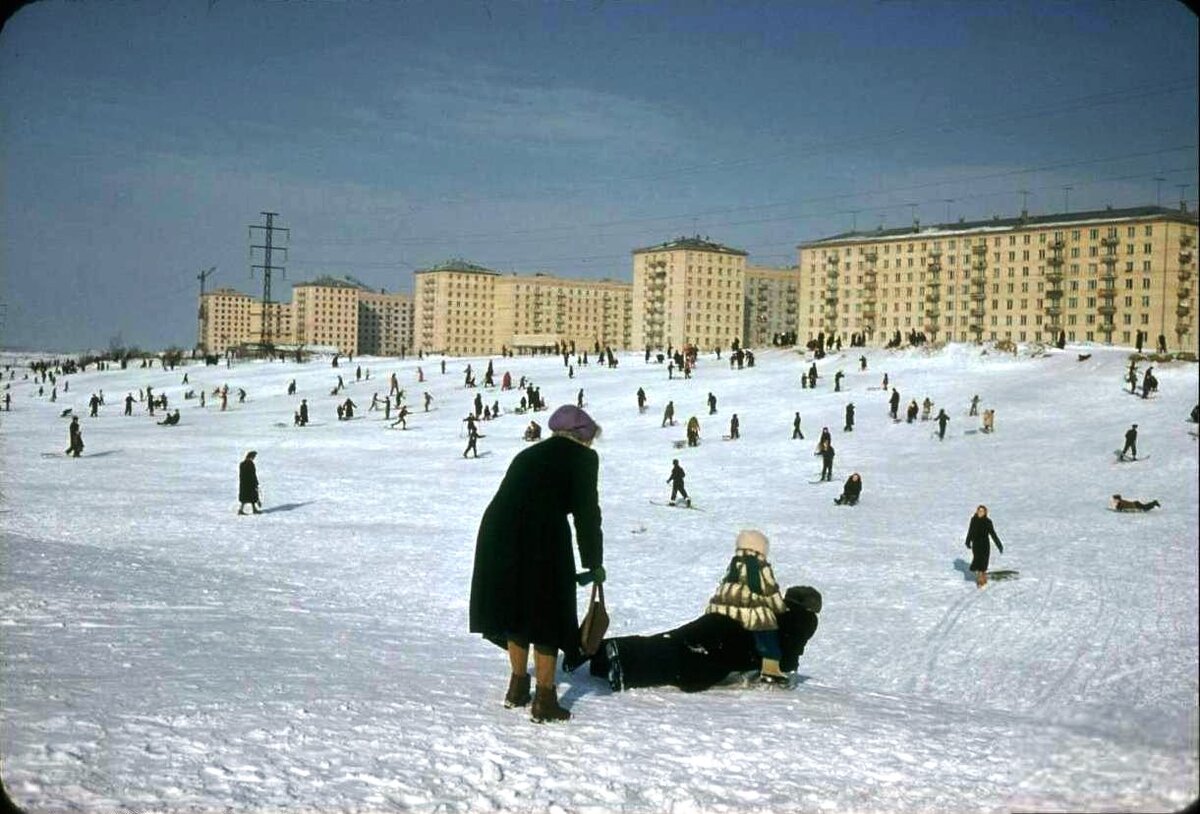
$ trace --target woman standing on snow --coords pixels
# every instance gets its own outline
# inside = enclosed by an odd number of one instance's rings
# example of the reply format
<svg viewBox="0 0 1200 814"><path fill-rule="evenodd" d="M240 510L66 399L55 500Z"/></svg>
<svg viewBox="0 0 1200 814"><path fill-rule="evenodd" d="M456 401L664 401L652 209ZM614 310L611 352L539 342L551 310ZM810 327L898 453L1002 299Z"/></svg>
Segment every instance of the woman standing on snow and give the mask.
<svg viewBox="0 0 1200 814"><path fill-rule="evenodd" d="M971 549L973 555L969 570L975 574L977 587L982 588L987 582L987 573L990 556L990 541L994 541L999 552L1003 554L1003 546L995 531L986 506L979 505L970 521L965 543L966 547Z"/></svg>
<svg viewBox="0 0 1200 814"><path fill-rule="evenodd" d="M604 581L601 517L597 491L598 457L590 446L601 430L586 412L571 404L558 407L547 423L554 435L516 454L495 496L485 511L477 537L470 600L470 630L507 650L512 673L504 703L506 707L520 707L530 703L529 648L533 644L536 692L532 699L532 719L537 722L567 720L571 713L559 706L554 682L558 649L572 655L581 647L575 595L576 574L567 515L572 515L581 564L598 584Z"/></svg>

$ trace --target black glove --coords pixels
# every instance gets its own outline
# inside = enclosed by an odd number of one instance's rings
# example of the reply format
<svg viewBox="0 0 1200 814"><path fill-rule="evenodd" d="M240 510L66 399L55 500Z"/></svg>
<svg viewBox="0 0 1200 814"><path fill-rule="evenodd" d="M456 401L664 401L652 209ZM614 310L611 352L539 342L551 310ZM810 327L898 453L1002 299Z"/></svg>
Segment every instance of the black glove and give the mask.
<svg viewBox="0 0 1200 814"><path fill-rule="evenodd" d="M966 548L970 549L971 547L971 545L969 541L968 541L964 544Z"/></svg>
<svg viewBox="0 0 1200 814"><path fill-rule="evenodd" d="M996 544L997 546L998 552L1002 554L1004 550L1002 544L1000 544L998 540Z"/></svg>
<svg viewBox="0 0 1200 814"><path fill-rule="evenodd" d="M601 566L597 566L596 568L577 574L576 580L578 585L583 586L594 582L598 585L603 584L606 578L605 569Z"/></svg>

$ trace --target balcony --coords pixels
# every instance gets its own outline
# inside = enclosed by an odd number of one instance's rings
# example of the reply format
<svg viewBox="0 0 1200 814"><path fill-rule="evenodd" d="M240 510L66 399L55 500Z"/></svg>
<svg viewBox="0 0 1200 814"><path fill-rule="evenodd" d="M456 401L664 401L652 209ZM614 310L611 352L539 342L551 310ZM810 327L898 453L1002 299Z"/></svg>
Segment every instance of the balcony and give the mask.
<svg viewBox="0 0 1200 814"><path fill-rule="evenodd" d="M1045 292L1045 296L1049 299L1054 300L1060 299L1065 293L1060 289L1052 289Z"/></svg>
<svg viewBox="0 0 1200 814"><path fill-rule="evenodd" d="M1178 279L1181 284L1186 283L1191 279L1192 275L1192 271L1189 269L1180 269L1177 275Z"/></svg>
<svg viewBox="0 0 1200 814"><path fill-rule="evenodd" d="M1117 262L1118 258L1115 254L1105 254L1099 258L1101 263L1111 266Z"/></svg>
<svg viewBox="0 0 1200 814"><path fill-rule="evenodd" d="M976 320L982 320L985 315L984 310L980 309L976 309L972 308L969 313L972 318Z"/></svg>
<svg viewBox="0 0 1200 814"><path fill-rule="evenodd" d="M1045 308L1045 313L1056 322L1062 313L1062 308L1056 305L1052 305Z"/></svg>
<svg viewBox="0 0 1200 814"><path fill-rule="evenodd" d="M1101 239L1101 245L1107 248L1114 248L1118 246L1120 242L1118 238L1114 237L1106 237Z"/></svg>
<svg viewBox="0 0 1200 814"><path fill-rule="evenodd" d="M941 312L937 309L927 309L925 312L925 316L927 320L933 320L936 326L936 321L940 316Z"/></svg>
<svg viewBox="0 0 1200 814"><path fill-rule="evenodd" d="M1116 306L1110 303L1105 303L1098 306L1097 311L1106 317L1110 317L1116 313Z"/></svg>
<svg viewBox="0 0 1200 814"><path fill-rule="evenodd" d="M1193 237L1189 234L1181 234L1179 241L1181 247L1186 248L1191 247L1193 243Z"/></svg>
<svg viewBox="0 0 1200 814"><path fill-rule="evenodd" d="M929 256L934 259L934 262L937 262L936 258L940 258L942 256L942 252L939 248L935 247L930 251Z"/></svg>
<svg viewBox="0 0 1200 814"><path fill-rule="evenodd" d="M1054 286L1060 285L1064 276L1061 270L1056 270L1045 273L1046 280Z"/></svg>
<svg viewBox="0 0 1200 814"><path fill-rule="evenodd" d="M1050 249L1060 251L1065 247L1064 241L1060 239L1055 239L1048 244Z"/></svg>
<svg viewBox="0 0 1200 814"><path fill-rule="evenodd" d="M1181 319L1189 318L1191 312L1191 308L1190 304L1181 303L1177 305L1176 312L1176 316Z"/></svg>
<svg viewBox="0 0 1200 814"><path fill-rule="evenodd" d="M875 263L878 257L877 252L873 251L868 251L864 256L868 263ZM1181 238L1181 246L1182 244L1182 240Z"/></svg>
<svg viewBox="0 0 1200 814"><path fill-rule="evenodd" d="M926 302L932 302L937 303L940 299L940 294L936 289L932 289L927 291L925 297Z"/></svg>
<svg viewBox="0 0 1200 814"><path fill-rule="evenodd" d="M1180 265L1190 265L1193 259L1193 255L1191 251L1181 251L1179 255L1179 261Z"/></svg>
<svg viewBox="0 0 1200 814"><path fill-rule="evenodd" d="M839 276L839 270L835 267L830 267L827 271L827 277L831 280L836 280Z"/></svg>
<svg viewBox="0 0 1200 814"><path fill-rule="evenodd" d="M975 271L981 273L986 272L987 268L986 260L982 260L976 262L972 264L971 268Z"/></svg>
<svg viewBox="0 0 1200 814"><path fill-rule="evenodd" d="M1047 258L1047 263L1052 267L1061 267L1064 263L1064 259L1060 255L1057 255Z"/></svg>
<svg viewBox="0 0 1200 814"><path fill-rule="evenodd" d="M983 302L986 298L986 292L979 290L974 290L969 295L970 299L977 302Z"/></svg>
<svg viewBox="0 0 1200 814"><path fill-rule="evenodd" d="M1193 294L1193 290L1189 285L1185 285L1178 288L1176 295L1179 300L1187 300L1189 301Z"/></svg>

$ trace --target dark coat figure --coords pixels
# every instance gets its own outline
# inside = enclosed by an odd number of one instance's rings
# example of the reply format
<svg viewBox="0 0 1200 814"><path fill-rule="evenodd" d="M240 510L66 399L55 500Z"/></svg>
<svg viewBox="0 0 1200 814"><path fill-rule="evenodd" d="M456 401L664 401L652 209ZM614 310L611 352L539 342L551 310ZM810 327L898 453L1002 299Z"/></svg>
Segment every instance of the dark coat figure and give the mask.
<svg viewBox="0 0 1200 814"><path fill-rule="evenodd" d="M890 409L890 417L894 420L898 420L898 411L900 400L900 395L897 389L893 388L889 401Z"/></svg>
<svg viewBox="0 0 1200 814"><path fill-rule="evenodd" d="M793 422L793 431L792 440L799 439L803 441L804 437L801 431L801 415L796 411Z"/></svg>
<svg viewBox="0 0 1200 814"><path fill-rule="evenodd" d="M820 455L822 459L821 481L828 481L832 480L833 466L835 451L831 443L825 442L821 446L816 454Z"/></svg>
<svg viewBox="0 0 1200 814"><path fill-rule="evenodd" d="M835 392L840 392L841 388L841 382L845 374L840 370L835 373L834 380L835 388Z"/></svg>
<svg viewBox="0 0 1200 814"><path fill-rule="evenodd" d="M647 636L626 636L607 639L590 662L592 676L607 677L613 691L643 687L674 686L685 692L703 691L720 683L732 673L761 670L762 658L755 642L755 636L734 619L724 614L708 613L673 630ZM793 672L818 626L822 600L818 590L805 586L792 586L785 594L786 611L777 615L781 657L778 664L783 672Z"/></svg>
<svg viewBox="0 0 1200 814"><path fill-rule="evenodd" d="M823 427L818 442L818 451L823 444L831 444L832 440L831 434L828 427Z"/></svg>
<svg viewBox="0 0 1200 814"><path fill-rule="evenodd" d="M72 417L69 427L69 445L65 452L72 457L79 458L84 448L78 417Z"/></svg>
<svg viewBox="0 0 1200 814"><path fill-rule="evenodd" d="M124 416L132 416L132 408L134 400L131 394L127 394L125 398L125 403ZM203 390L201 395L203 398Z"/></svg>
<svg viewBox="0 0 1200 814"><path fill-rule="evenodd" d="M299 426L306 426L309 421L309 413L306 399L302 399L299 409L298 416L299 414Z"/></svg>
<svg viewBox="0 0 1200 814"><path fill-rule="evenodd" d="M834 502L839 505L856 505L861 495L862 487L862 483L861 476L857 473L853 473L847 480L844 485L842 493Z"/></svg>
<svg viewBox="0 0 1200 814"><path fill-rule="evenodd" d="M1147 502L1123 499L1120 494L1114 494L1111 499L1110 506L1113 510L1120 512L1146 512L1161 505L1158 500L1154 500Z"/></svg>
<svg viewBox="0 0 1200 814"><path fill-rule="evenodd" d="M661 426L666 427L669 423L672 427L675 424L674 417L675 412L673 402L673 400L668 402L664 410L663 418Z"/></svg>
<svg viewBox="0 0 1200 814"><path fill-rule="evenodd" d="M938 433L939 440L944 439L947 424L950 419L944 409L940 409L936 419L939 428Z"/></svg>
<svg viewBox="0 0 1200 814"><path fill-rule="evenodd" d="M916 401L912 400L906 410L906 419L907 423L913 423L917 416L919 411L919 407Z"/></svg>
<svg viewBox="0 0 1200 814"><path fill-rule="evenodd" d="M239 507L238 514L245 514L244 507L246 503L250 504L255 514L261 513L260 509L259 484L256 472L255 460L257 453L250 450L239 466Z"/></svg>
<svg viewBox="0 0 1200 814"><path fill-rule="evenodd" d="M98 408L100 405L100 400L94 393L89 400L90 416L92 417L96 417L98 413Z"/></svg>
<svg viewBox="0 0 1200 814"><path fill-rule="evenodd" d="M988 515L986 506L979 505L970 521L965 543L966 547L972 550L972 561L968 570L975 572L977 585L981 587L987 583L987 573L990 557L990 541L994 541L998 550L1003 554L1003 546L994 529L993 523Z"/></svg>
<svg viewBox="0 0 1200 814"><path fill-rule="evenodd" d="M845 420L844 431L849 432L853 431L855 415L855 408L853 403L848 403L845 409Z"/></svg>
<svg viewBox="0 0 1200 814"><path fill-rule="evenodd" d="M717 398L710 392L708 395L707 402L709 409L709 414L711 415L717 413Z"/></svg>
<svg viewBox="0 0 1200 814"><path fill-rule="evenodd" d="M473 453L473 457L478 457L477 443L479 438L481 437L478 431L474 414L469 414L465 420L467 424L468 440L467 446L462 454L465 459L469 453Z"/></svg>
<svg viewBox="0 0 1200 814"><path fill-rule="evenodd" d="M643 388L639 387L637 393L637 400L639 412L645 412L647 398Z"/></svg>
<svg viewBox="0 0 1200 814"><path fill-rule="evenodd" d="M469 609L469 629L507 650L512 671L505 706L523 706L529 702L529 676L525 673L530 643L534 646L537 687L531 708L534 721L570 719L570 713L559 706L553 680L559 649L574 663L582 662L575 592L576 576L569 514L573 520L580 562L598 584L604 581L601 512L598 499L598 457L589 444L599 430L583 410L565 406L556 411L548 425L555 435L516 454L496 494L485 511L477 537Z"/></svg>
<svg viewBox="0 0 1200 814"><path fill-rule="evenodd" d="M1133 459L1137 460L1137 424L1133 424L1130 429L1126 431L1124 438L1124 445L1119 455L1120 460L1124 460L1126 453L1131 453Z"/></svg>
<svg viewBox="0 0 1200 814"><path fill-rule="evenodd" d="M667 480L672 484L672 489L670 502L675 502L677 496L681 498L690 505L690 499L684 485L686 474L680 465L678 459L673 459L673 464L671 472Z"/></svg>
<svg viewBox="0 0 1200 814"><path fill-rule="evenodd" d="M740 422L736 413L732 415L730 422L730 439L736 439L740 438Z"/></svg>

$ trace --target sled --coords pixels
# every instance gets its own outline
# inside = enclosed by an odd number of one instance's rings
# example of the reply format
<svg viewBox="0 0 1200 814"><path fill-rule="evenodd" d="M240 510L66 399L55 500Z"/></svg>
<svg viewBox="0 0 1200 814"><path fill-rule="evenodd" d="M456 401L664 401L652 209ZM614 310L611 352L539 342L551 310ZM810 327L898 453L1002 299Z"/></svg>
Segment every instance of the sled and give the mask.
<svg viewBox="0 0 1200 814"><path fill-rule="evenodd" d="M1113 454L1117 457L1115 463L1129 463L1142 461L1147 459L1151 456L1147 454L1134 458L1123 458L1120 450L1116 450Z"/></svg>

